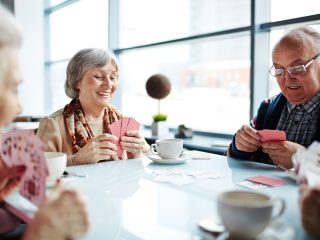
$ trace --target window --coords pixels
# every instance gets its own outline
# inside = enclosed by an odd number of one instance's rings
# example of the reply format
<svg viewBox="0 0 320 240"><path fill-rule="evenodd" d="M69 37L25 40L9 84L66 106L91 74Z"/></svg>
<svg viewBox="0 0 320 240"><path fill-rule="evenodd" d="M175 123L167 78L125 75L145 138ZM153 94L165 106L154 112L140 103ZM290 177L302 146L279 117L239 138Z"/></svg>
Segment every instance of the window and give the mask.
<svg viewBox="0 0 320 240"><path fill-rule="evenodd" d="M171 127L176 127L180 124L184 124L197 130L215 132L232 133L238 129L240 122L245 123L249 121L250 103L250 32L248 31L250 23L250 1L224 1L198 0L156 1L140 0L136 1L126 0L120 0L120 47L134 49L121 49L119 56L120 60L122 89L122 109L124 114L136 116L143 124L151 124L153 115L157 113L157 101L146 95L145 84L149 76L158 73L165 74L171 81L172 89L170 95L160 102L162 114L168 114L168 122ZM237 121L229 121L226 125L226 119L237 119ZM234 34L220 33L227 30ZM144 45L146 46L135 49L135 46ZM161 42L151 47L147 45ZM160 44L167 41L171 42L168 44ZM218 38L212 35L218 34Z"/></svg>
<svg viewBox="0 0 320 240"><path fill-rule="evenodd" d="M272 64L271 57L271 49L287 27L299 25L308 25L319 26L320 20L318 0L305 0L302 5L298 0L267 1L247 0L215 0L152 0L51 0L45 12L48 26L47 36L46 71L46 88L47 110L53 111L64 106L69 100L64 93L65 69L68 61L78 50L87 47L111 48L118 55L120 63L120 85L115 96L117 106L125 115L133 116L143 124L150 125L152 121L152 116L157 113L158 102L148 96L145 89L145 83L150 76L157 73L165 74L171 80L172 88L170 95L160 102L161 112L167 114L170 127L176 127L182 123L198 131L233 134L241 125L247 123L254 114L263 99L276 94L280 91L275 79L269 77L268 70Z"/></svg>
<svg viewBox="0 0 320 240"><path fill-rule="evenodd" d="M66 76L65 70L68 62L71 57L82 48L88 48L92 47L103 48L107 48L108 42L108 1L94 0L83 0L79 1L73 2L66 6L55 10L53 7L46 10L48 21L48 48L46 65L47 69L47 76L49 80L46 87L47 91L47 108L51 112L63 107L70 101L64 92L64 83ZM55 4L56 1L52 1L51 4Z"/></svg>
<svg viewBox="0 0 320 240"><path fill-rule="evenodd" d="M122 48L174 39L209 33L214 31L218 31L246 26L250 25L250 0L245 0L240 1L232 0L227 1L221 0L166 0L156 0L152 1L146 0L120 0L120 47Z"/></svg>
<svg viewBox="0 0 320 240"><path fill-rule="evenodd" d="M125 114L138 117L140 121L146 124L151 124L153 115L157 113L157 100L149 97L144 87L147 79L155 73L162 73L169 77L172 86L170 95L160 102L162 113L168 114L168 122L170 126L176 127L182 123L201 131L220 132L234 132L239 126L239 121L228 121L227 125L225 118L232 118L244 122L249 122L249 112L250 54L250 39L248 35L227 39L215 39L207 38L196 41L149 48L127 52L120 55L122 90L122 109Z"/></svg>

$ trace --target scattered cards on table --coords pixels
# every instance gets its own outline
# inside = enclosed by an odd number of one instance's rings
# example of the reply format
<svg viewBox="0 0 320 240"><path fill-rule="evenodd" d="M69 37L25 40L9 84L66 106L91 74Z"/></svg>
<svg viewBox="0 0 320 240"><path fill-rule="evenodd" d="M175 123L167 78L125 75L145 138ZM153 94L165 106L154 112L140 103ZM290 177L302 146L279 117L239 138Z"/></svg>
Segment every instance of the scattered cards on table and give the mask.
<svg viewBox="0 0 320 240"><path fill-rule="evenodd" d="M110 129L112 135L114 135L119 138L119 139L120 140L115 143L117 147L117 155L120 159L122 156L123 150L121 144L120 145L121 137L126 135L126 132L131 131L138 131L140 127L140 124L134 118L130 117L123 117L123 118L109 125L109 129Z"/></svg>
<svg viewBox="0 0 320 240"><path fill-rule="evenodd" d="M285 131L273 130L265 129L263 130L259 130L258 133L259 134L261 138L260 140L262 143L270 141L285 141L286 139L286 135Z"/></svg>
<svg viewBox="0 0 320 240"><path fill-rule="evenodd" d="M7 132L2 135L1 144L1 156L6 166L10 167L18 165L25 165L27 169L21 180L20 188L19 191L21 195L33 203L38 206L42 202L45 197L45 190L46 178L48 174L48 170L46 164L44 156L45 147L41 140L35 136L33 130L28 130L14 129L8 132Z"/></svg>

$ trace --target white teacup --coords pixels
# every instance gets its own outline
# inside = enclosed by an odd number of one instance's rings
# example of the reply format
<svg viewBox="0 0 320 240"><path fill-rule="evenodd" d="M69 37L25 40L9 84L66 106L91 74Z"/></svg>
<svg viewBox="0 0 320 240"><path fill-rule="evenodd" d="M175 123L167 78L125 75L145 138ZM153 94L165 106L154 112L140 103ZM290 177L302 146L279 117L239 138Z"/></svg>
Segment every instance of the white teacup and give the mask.
<svg viewBox="0 0 320 240"><path fill-rule="evenodd" d="M49 174L47 177L46 182L49 184L53 184L57 179L61 177L66 167L67 163L67 156L65 153L59 152L45 152L45 158L48 169Z"/></svg>
<svg viewBox="0 0 320 240"><path fill-rule="evenodd" d="M281 215L285 206L285 202L280 198L272 199L268 196L264 194L246 191L230 191L221 193L218 197L218 212L222 222L229 233L231 239L252 239L258 236L268 225L271 219L275 219ZM274 205L278 205L277 211L273 211Z"/></svg>
<svg viewBox="0 0 320 240"><path fill-rule="evenodd" d="M153 144L151 144L151 152L154 154L159 154L160 157L164 159L174 159L178 158L181 154L183 150L183 140L181 139L159 139Z"/></svg>

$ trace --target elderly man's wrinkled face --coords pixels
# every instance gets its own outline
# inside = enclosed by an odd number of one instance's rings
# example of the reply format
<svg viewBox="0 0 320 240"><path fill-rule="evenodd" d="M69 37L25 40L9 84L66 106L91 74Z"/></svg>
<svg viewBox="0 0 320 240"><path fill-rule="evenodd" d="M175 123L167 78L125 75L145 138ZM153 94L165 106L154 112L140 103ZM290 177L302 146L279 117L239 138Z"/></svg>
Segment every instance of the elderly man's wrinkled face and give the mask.
<svg viewBox="0 0 320 240"><path fill-rule="evenodd" d="M85 105L95 106L104 108L108 103L116 90L118 85L118 74L115 67L112 63L107 63L104 67L98 68L92 68L87 71L79 82L77 88L79 91L79 98L82 104Z"/></svg>
<svg viewBox="0 0 320 240"><path fill-rule="evenodd" d="M286 69L284 76L277 77L277 81L280 87L283 94L287 99L291 103L297 104L301 104L309 101L316 93L320 91L320 69L318 60L314 60L311 64L307 69L306 73L302 75L298 76L291 76ZM312 58L317 54L312 47L306 48L300 46L294 47L287 47L285 43L284 43L277 46L274 50L272 56L273 63L276 68L285 68L300 65L304 65Z"/></svg>
<svg viewBox="0 0 320 240"><path fill-rule="evenodd" d="M21 111L21 106L19 101L18 92L18 87L21 82L21 75L20 68L18 62L18 53L16 49L7 48L9 49L1 50L0 56L1 60L6 59L7 62L4 63L3 70L0 74L2 74L0 82L0 128L11 122Z"/></svg>

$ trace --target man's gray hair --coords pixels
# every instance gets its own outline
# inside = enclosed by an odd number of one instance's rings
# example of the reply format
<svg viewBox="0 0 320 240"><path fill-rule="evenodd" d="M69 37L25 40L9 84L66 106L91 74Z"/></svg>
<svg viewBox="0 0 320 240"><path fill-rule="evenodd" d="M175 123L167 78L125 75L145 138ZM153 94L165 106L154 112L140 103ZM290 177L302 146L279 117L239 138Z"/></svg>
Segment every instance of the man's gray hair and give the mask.
<svg viewBox="0 0 320 240"><path fill-rule="evenodd" d="M310 26L298 26L300 27L289 28L285 33L283 36L275 46L274 49L278 47L279 44L285 44L288 46L292 45L290 46L297 48L297 47L303 49L309 48L313 48L315 54L320 53L320 33L314 28Z"/></svg>
<svg viewBox="0 0 320 240"><path fill-rule="evenodd" d="M17 23L12 14L10 13L4 8L3 8L0 3L0 82L2 81L4 77L4 73L6 70L8 63L6 53L7 55L6 50L11 47L12 48L16 48L18 49L21 45L22 41L22 37L20 28Z"/></svg>
<svg viewBox="0 0 320 240"><path fill-rule="evenodd" d="M104 66L109 63L113 64L118 74L118 63L116 58L114 54L109 51L103 49L95 48L87 48L81 50L74 55L69 62L66 71L65 91L68 97L75 100L79 95L79 90L76 88L77 84L82 78L86 72L88 70L92 68L100 68Z"/></svg>

